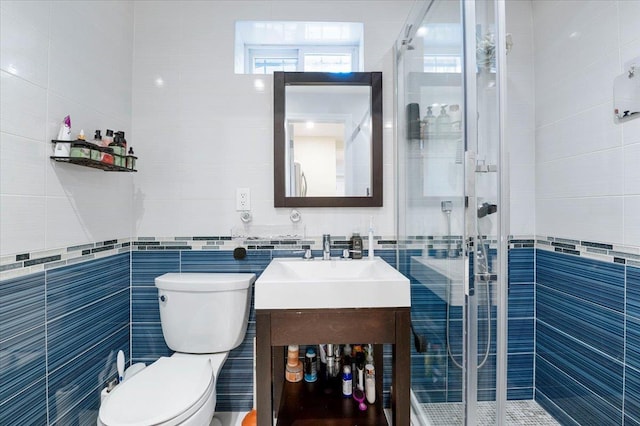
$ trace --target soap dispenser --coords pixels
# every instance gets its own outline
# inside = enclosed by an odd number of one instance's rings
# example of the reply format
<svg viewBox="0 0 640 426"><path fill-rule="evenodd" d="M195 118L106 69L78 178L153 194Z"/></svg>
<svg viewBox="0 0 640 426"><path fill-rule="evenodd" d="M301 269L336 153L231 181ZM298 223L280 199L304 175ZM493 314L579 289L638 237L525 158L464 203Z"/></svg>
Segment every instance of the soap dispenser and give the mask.
<svg viewBox="0 0 640 426"><path fill-rule="evenodd" d="M437 132L441 134L444 132L450 132L451 128L451 121L450 117L447 113L447 105L443 104L441 106L441 110L436 120L436 128Z"/></svg>
<svg viewBox="0 0 640 426"><path fill-rule="evenodd" d="M429 138L428 137L428 136L434 133L435 129L436 118L433 113L432 106L428 106L426 115L423 118L424 127L424 131L425 137Z"/></svg>

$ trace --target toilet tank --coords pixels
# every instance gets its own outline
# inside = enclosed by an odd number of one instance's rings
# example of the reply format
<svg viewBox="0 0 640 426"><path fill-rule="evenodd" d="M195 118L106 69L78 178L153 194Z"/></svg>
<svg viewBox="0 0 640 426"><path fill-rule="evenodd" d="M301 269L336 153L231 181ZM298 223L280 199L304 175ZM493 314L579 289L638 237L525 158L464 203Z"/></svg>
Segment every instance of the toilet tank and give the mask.
<svg viewBox="0 0 640 426"><path fill-rule="evenodd" d="M243 341L247 327L250 308L252 285L256 278L254 273L168 273L155 278L155 285L158 289L159 308L163 334L167 346L174 351L188 353L212 353L229 351L239 345Z"/></svg>

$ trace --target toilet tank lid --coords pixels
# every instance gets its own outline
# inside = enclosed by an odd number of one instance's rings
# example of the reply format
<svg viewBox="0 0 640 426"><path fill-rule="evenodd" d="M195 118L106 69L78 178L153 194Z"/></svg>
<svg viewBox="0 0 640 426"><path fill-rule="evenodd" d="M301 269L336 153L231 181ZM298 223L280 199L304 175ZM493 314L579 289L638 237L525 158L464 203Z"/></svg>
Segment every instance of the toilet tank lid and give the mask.
<svg viewBox="0 0 640 426"><path fill-rule="evenodd" d="M167 273L163 275L155 278L155 285L158 289L179 291L202 292L213 292L220 291L241 290L249 288L256 279L256 275L252 273Z"/></svg>

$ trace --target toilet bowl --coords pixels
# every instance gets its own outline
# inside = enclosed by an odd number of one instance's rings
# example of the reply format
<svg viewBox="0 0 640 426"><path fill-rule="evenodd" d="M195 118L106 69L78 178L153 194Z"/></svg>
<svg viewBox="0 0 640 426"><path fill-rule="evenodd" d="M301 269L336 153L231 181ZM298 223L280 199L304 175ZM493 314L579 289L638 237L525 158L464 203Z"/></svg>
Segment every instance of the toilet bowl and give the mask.
<svg viewBox="0 0 640 426"><path fill-rule="evenodd" d="M241 343L245 335L250 305L251 284L255 281L255 274L166 274L155 279L159 292L159 300L163 333L168 346L176 352L171 357L162 357L113 389L101 404L97 422L97 426L175 426L208 426L213 419L216 402L216 382L229 351Z"/></svg>
<svg viewBox="0 0 640 426"><path fill-rule="evenodd" d="M170 357L162 357L128 381L117 386L109 395L101 406L99 415L100 425L140 426L147 425L173 426L178 425L208 425L213 416L216 402L216 379L226 358L226 354L218 354L210 356L175 354Z"/></svg>

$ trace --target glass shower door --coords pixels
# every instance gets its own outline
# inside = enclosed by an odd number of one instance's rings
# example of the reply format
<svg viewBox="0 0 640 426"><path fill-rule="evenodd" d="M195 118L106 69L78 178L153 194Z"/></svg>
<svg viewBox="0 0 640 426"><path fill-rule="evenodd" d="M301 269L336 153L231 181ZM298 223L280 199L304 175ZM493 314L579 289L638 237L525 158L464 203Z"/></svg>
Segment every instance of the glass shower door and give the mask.
<svg viewBox="0 0 640 426"><path fill-rule="evenodd" d="M478 424L479 411L484 414L481 424L502 424L502 411L496 416L496 401L503 401L504 387L496 385L506 375L499 371L507 363L497 350L507 350L502 334L507 332L499 316L498 273L503 257L498 255L501 242L498 217L499 196L498 171L500 152L498 130L499 117L495 57L490 57L491 41L495 42L495 26L491 21L493 2L427 1L416 3L396 44L398 192L398 235L407 247L400 251L401 262L412 283L412 321L416 346L412 359L412 406L414 418L426 425Z"/></svg>

